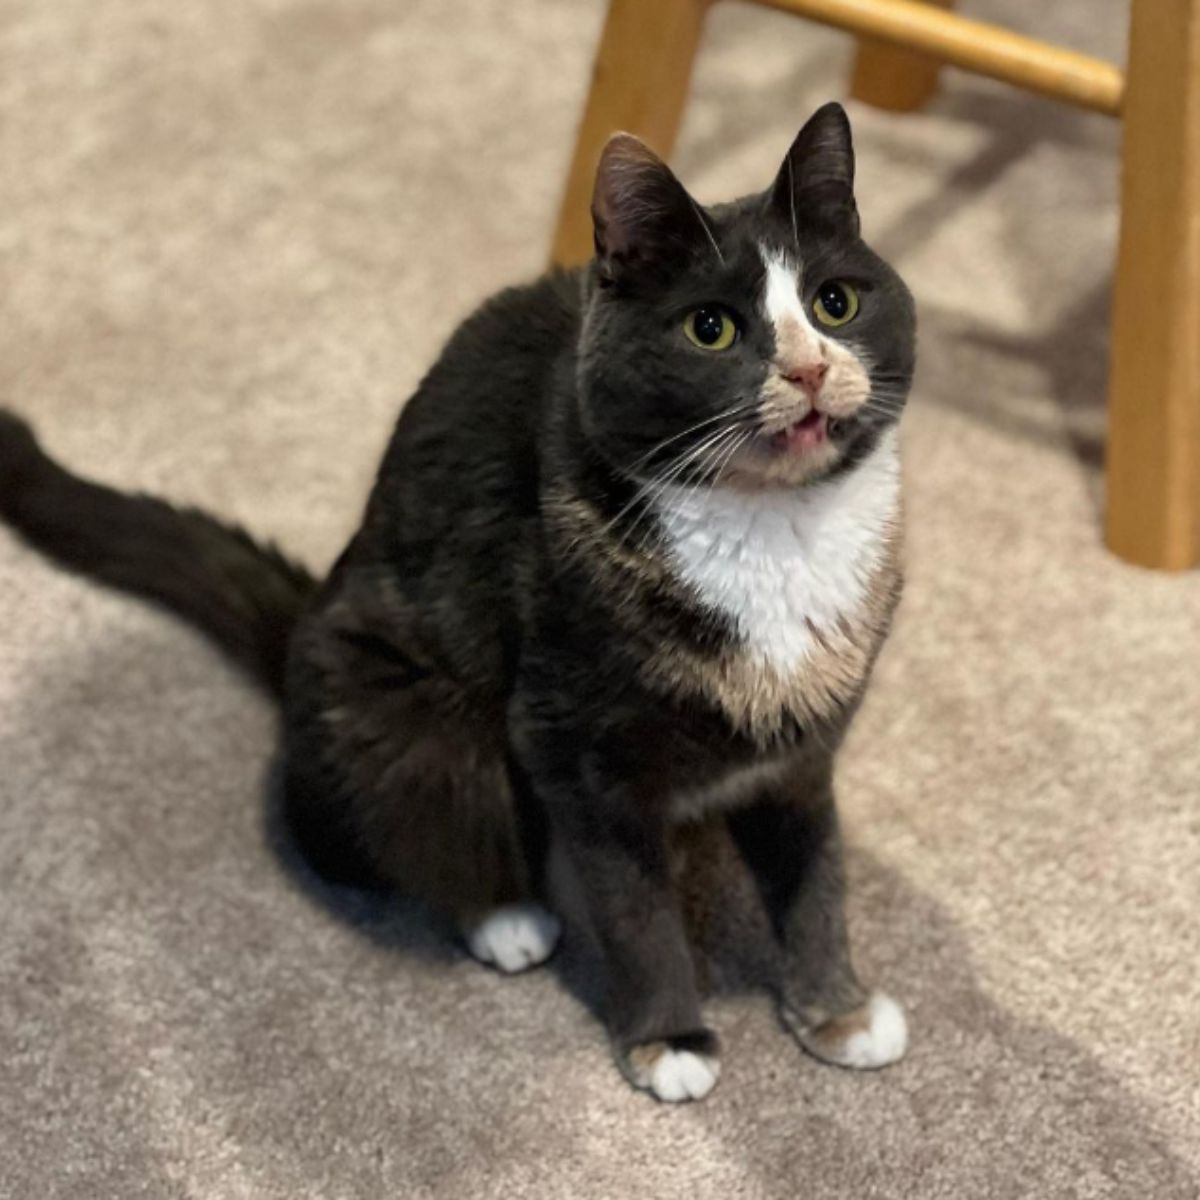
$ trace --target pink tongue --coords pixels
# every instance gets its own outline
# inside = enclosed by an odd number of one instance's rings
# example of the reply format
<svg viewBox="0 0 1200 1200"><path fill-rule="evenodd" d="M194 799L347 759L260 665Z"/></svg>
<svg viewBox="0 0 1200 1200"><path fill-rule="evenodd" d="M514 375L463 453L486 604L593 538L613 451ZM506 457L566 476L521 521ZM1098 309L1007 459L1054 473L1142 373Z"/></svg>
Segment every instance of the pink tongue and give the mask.
<svg viewBox="0 0 1200 1200"><path fill-rule="evenodd" d="M824 414L811 410L802 420L786 430L784 436L788 449L807 449L818 445L824 440L826 432L826 422Z"/></svg>

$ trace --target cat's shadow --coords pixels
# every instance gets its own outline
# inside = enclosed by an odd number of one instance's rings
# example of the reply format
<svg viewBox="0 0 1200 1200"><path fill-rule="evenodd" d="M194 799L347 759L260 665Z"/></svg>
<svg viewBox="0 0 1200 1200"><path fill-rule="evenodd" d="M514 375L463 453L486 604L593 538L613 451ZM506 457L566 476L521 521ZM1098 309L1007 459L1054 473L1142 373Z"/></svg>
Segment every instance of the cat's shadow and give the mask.
<svg viewBox="0 0 1200 1200"><path fill-rule="evenodd" d="M1121 1194L1176 1198L1194 1194L1196 1178L1155 1129L1147 1105L1088 1048L1049 1025L1011 1011L979 979L965 934L944 906L876 853L853 846L849 856L851 927L860 968L906 1001L914 1039L906 1062L878 1076L839 1071L808 1060L766 1016L766 1004L744 994L759 991L775 970L760 909L748 879L726 848L717 849L720 903L699 915L699 938L711 976L710 1016L726 1046L726 1078L706 1103L652 1124L657 1154L702 1135L768 1200L795 1195L799 1179L824 1195L1065 1195L1062 1179L1108 1178ZM214 661L178 650L187 634L160 627L115 635L84 663L65 663L39 683L36 720L54 724L40 731L55 744L77 744L80 704L116 706L113 736L142 738L162 763L188 762L195 739L251 751L263 721L254 718L252 740L242 730L253 703L244 694L219 701L226 680L213 681ZM411 997L446 987L447 1003L472 1007L470 976L440 966L463 958L444 927L414 905L324 886L304 867L281 826L277 785L265 788L261 821L274 856L289 883L396 964L376 973L359 957L360 982L345 1002L365 1044L398 1036L390 1004L397 969L428 977ZM248 1168L268 1171L283 1156L306 1178L364 1174L353 1105L324 1107L319 1136L296 1137L296 1115L320 1088L299 1049L265 1087L252 1087L254 1120L238 1126L237 1155ZM507 1040L505 1070L518 1080L544 1053L542 1023L551 1022L558 1055L545 1067L566 1085L580 1071L611 1071L611 1104L628 1107L629 1120L613 1133L627 1150L655 1102L632 1093L603 1059L601 1032L592 1022L575 1023L550 1001L543 975L490 981L479 968L479 1004L493 988L516 989L525 999L509 1012L528 1013ZM466 1173L462 1196L475 1195L471 1158L462 1152L480 1118L464 1100L455 1076L423 1076L422 1103L440 1119L418 1123L399 1095L392 1099L424 1159L457 1163ZM597 1152L585 1119L568 1105L545 1114L557 1162L586 1161ZM593 1011L598 1002L597 975L585 945L570 938L554 969L571 994ZM155 698L180 669L181 657L215 728L174 719ZM228 1044L256 1046L262 1041L262 1005L252 987L223 1013L220 1038ZM406 1015L406 1029L429 1028L422 1044L453 1046L458 1057L476 1052L462 1037L474 1032L447 1010L445 1030L425 1023L443 1014L431 998ZM197 1081L212 1112L243 1112L251 1085L239 1072L214 1068ZM159 788L157 779L122 769L120 756L138 749L112 747L105 786L127 788L131 828ZM485 1113L489 1128L521 1128L527 1093L515 1087L492 1090ZM410 1194L410 1169L403 1153L378 1165L375 1194ZM355 1060L356 1086L380 1098L394 1095L393 1067ZM206 832L221 836L239 799L231 795L222 804L191 810ZM499 1144L487 1168L500 1180L524 1169ZM271 1015L303 1043L306 1008ZM227 956L230 972L246 972L248 959L234 945ZM127 1062L128 1047L115 1042L106 1052L114 1064ZM926 1191L910 1173L920 1167L933 1173ZM476 1051L496 1064L484 1030ZM245 849L243 869L253 873L258 853ZM1053 981L1041 981L1047 1001L1055 1000ZM108 855L109 869L120 872L124 858ZM329 1158L333 1142L346 1147L342 1157ZM341 1079L338 1063L319 1068Z"/></svg>
<svg viewBox="0 0 1200 1200"><path fill-rule="evenodd" d="M1197 1179L1146 1121L1141 1105L1089 1050L1053 1029L1010 1013L981 986L961 931L937 901L912 886L900 871L853 845L848 852L854 949L866 980L895 990L905 1001L913 1027L913 1046L905 1063L877 1078L816 1064L791 1045L783 1027L763 1030L764 996L774 990L780 963L757 892L726 834L714 825L707 832L689 837L681 884L707 1009L727 1048L727 1081L697 1112L701 1124L734 1155L748 1142L773 1147L768 1155L744 1153L739 1160L766 1197L791 1196L794 1180L818 1172L841 1179L839 1195L872 1193L890 1166L871 1157L864 1142L903 1110L913 1127L911 1157L937 1157L944 1140L970 1135L975 1179L988 1181L990 1195L1049 1194L1060 1175L1099 1173L1135 1194L1177 1198L1192 1194ZM267 803L273 846L291 878L317 902L389 952L442 961L463 957L448 927L413 902L358 894L324 886L300 863L279 824L277 795ZM599 1022L602 996L595 941L568 915L568 933L550 965L557 980ZM821 1133L819 1162L808 1139L795 1137L797 1120ZM914 1194L912 1178L897 1174L894 1194ZM761 1092L768 1080L791 1100ZM519 977L504 982L506 988L529 986ZM1022 1142L1022 1154L1011 1153L1014 1137ZM653 1103L631 1094L629 1104ZM778 1085L782 1073L796 1081Z"/></svg>

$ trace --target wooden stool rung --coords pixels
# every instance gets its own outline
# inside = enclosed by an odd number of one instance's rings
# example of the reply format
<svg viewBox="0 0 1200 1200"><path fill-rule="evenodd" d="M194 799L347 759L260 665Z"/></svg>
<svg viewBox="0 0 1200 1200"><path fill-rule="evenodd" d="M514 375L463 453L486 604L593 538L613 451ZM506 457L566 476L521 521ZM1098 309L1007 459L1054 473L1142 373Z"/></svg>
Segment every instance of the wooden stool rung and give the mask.
<svg viewBox="0 0 1200 1200"><path fill-rule="evenodd" d="M761 4L928 55L961 68L1052 97L1057 100L1119 117L1125 88L1122 70L1100 59L1063 49L1011 31L911 0L755 0Z"/></svg>

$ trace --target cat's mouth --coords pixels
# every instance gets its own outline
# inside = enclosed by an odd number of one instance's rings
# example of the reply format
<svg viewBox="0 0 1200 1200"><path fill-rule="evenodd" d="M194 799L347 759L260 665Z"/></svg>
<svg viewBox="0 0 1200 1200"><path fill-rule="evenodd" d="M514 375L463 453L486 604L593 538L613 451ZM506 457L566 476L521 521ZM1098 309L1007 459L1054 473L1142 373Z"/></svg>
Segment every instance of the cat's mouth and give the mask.
<svg viewBox="0 0 1200 1200"><path fill-rule="evenodd" d="M777 486L795 486L821 478L839 461L843 441L849 420L811 407L803 416L789 420L790 414L781 414L763 422L757 435L742 443L729 461L721 468L717 478L725 486L747 489Z"/></svg>
<svg viewBox="0 0 1200 1200"><path fill-rule="evenodd" d="M783 429L769 435L769 445L777 452L795 454L810 451L824 444L829 435L830 421L826 414L814 408L798 421L794 422Z"/></svg>

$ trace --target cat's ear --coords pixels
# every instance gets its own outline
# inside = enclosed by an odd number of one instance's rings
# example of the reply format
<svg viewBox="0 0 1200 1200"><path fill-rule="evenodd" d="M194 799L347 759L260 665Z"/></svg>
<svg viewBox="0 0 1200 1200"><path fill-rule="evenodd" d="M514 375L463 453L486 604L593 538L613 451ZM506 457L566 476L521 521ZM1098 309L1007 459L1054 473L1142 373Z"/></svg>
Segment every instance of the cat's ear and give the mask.
<svg viewBox="0 0 1200 1200"><path fill-rule="evenodd" d="M616 133L607 141L597 171L591 209L593 218L596 258L603 277L618 279L649 273L662 273L684 261L711 238L698 206L668 167L644 142L627 133Z"/></svg>
<svg viewBox="0 0 1200 1200"><path fill-rule="evenodd" d="M813 224L854 238L859 233L859 219L854 196L854 154L849 120L841 104L830 102L818 109L799 132L787 154L771 192L771 205L795 230L800 224Z"/></svg>

